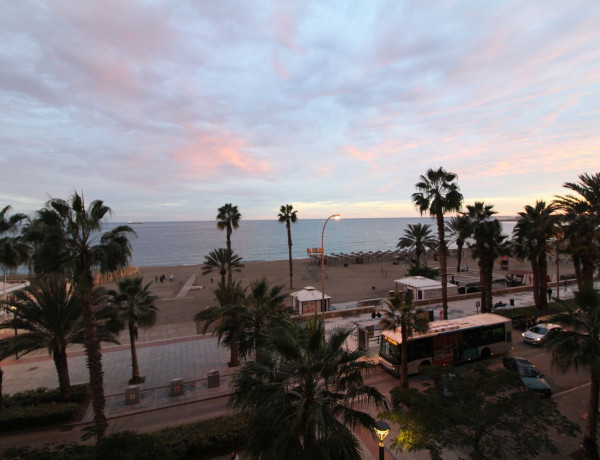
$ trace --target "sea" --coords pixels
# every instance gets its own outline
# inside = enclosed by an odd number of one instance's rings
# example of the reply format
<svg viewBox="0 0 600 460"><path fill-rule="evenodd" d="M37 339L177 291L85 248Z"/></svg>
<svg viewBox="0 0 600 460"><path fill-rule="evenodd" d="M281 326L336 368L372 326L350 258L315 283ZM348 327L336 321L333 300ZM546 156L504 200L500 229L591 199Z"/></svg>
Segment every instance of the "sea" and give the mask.
<svg viewBox="0 0 600 460"><path fill-rule="evenodd" d="M215 248L226 247L226 232L217 229L216 221L195 221L179 222L140 222L128 223L138 236L131 239L132 247L132 257L131 264L140 267L191 265L202 264L206 255ZM433 218L425 217L419 218L364 218L329 220L325 228L324 239L325 254L344 253L393 250L409 224L431 224L433 234L438 235ZM275 220L241 220L238 228L231 233L232 250L246 262L288 260L288 247L286 225ZM325 221L321 219L299 219L295 224L291 224L292 240L292 254L294 259L308 257L307 248L321 247L321 237ZM502 221L504 233L510 236L515 223L508 221ZM106 231L120 223L105 224Z"/></svg>

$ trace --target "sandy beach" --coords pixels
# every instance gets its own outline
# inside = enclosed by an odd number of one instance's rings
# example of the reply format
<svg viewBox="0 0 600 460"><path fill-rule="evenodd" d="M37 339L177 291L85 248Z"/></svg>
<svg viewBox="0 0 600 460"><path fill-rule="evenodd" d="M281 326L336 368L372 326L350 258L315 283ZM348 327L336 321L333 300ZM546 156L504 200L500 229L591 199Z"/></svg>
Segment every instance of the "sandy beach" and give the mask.
<svg viewBox="0 0 600 460"><path fill-rule="evenodd" d="M219 279L218 273L210 275L202 275L202 264L189 266L147 267L138 269L145 282L152 282L151 289L160 299L157 305L160 310L157 324L166 324L192 322L194 314L214 303L214 290ZM395 289L394 280L403 277L410 264L401 260L397 266L390 261L372 261L360 264L351 263L346 267L340 262L326 266L325 292L332 297L332 304L387 297L389 290ZM308 286L314 286L317 290L321 291L320 265L307 258L294 260L294 279L293 290L289 285L289 276L288 261L249 262L245 264L241 271L234 273L234 280L241 281L243 286L248 286L252 281L265 277L272 285L281 284L285 286L284 292L288 294ZM193 286L184 297L176 297L183 287L191 278L193 282ZM448 257L449 274L456 271L456 257ZM463 259L463 264L467 264L472 272L477 266L476 261L468 257ZM517 268L528 269L527 265L510 260L509 269ZM572 272L572 265L561 262L561 273ZM438 263L433 260L428 260L429 266L438 267ZM161 283L155 280L165 274L165 281ZM550 273L555 274L555 267L550 265ZM169 281L172 273L174 281ZM287 305L291 305L290 297Z"/></svg>

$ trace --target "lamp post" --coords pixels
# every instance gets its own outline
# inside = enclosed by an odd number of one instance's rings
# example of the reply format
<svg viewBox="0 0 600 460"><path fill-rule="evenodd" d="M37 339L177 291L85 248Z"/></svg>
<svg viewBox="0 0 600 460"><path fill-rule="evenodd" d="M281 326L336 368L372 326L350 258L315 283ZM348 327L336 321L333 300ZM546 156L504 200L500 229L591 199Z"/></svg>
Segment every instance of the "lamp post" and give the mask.
<svg viewBox="0 0 600 460"><path fill-rule="evenodd" d="M340 214L333 214L327 218L323 226L322 232L321 253L321 268L322 290L322 302L321 306L323 319L323 328L325 328L324 322L325 320L325 312L324 308L325 304L325 281L324 258L324 234L327 223L332 217L336 220L340 219Z"/></svg>
<svg viewBox="0 0 600 460"><path fill-rule="evenodd" d="M375 435L376 435L379 441L379 460L384 460L384 440L389 433L390 429L389 425L384 421L378 420L374 428Z"/></svg>

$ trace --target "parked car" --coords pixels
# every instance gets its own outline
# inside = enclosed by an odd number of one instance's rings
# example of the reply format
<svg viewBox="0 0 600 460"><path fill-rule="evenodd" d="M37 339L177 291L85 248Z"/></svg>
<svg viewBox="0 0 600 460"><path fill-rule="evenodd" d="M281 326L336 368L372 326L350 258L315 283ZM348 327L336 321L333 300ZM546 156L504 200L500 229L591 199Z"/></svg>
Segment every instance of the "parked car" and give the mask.
<svg viewBox="0 0 600 460"><path fill-rule="evenodd" d="M504 356L503 361L504 367L510 371L517 372L524 386L544 397L550 397L552 393L551 387L544 377L530 361L522 357L508 356Z"/></svg>
<svg viewBox="0 0 600 460"><path fill-rule="evenodd" d="M524 342L536 345L542 345L544 341L549 335L560 332L564 331L563 327L557 324L545 323L541 323L531 327L526 331L522 333L522 337Z"/></svg>

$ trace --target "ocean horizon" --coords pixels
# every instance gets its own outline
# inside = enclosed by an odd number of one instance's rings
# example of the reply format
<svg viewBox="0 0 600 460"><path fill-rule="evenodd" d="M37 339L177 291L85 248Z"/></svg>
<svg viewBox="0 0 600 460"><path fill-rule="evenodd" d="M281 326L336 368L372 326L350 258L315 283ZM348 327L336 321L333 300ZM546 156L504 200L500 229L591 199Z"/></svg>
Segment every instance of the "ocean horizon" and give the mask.
<svg viewBox="0 0 600 460"><path fill-rule="evenodd" d="M118 225L129 224L137 234L137 238L131 238L132 248L131 264L140 267L190 265L202 264L206 255L214 249L226 247L226 233L217 229L216 221L177 221L175 222L116 222L105 224L104 230L109 230ZM432 225L432 232L437 235L434 218L429 217L416 218L349 218L337 220L329 220L326 227L324 240L325 254L394 250L408 225L419 223ZM238 228L231 233L232 250L246 262L288 260L288 247L286 225L274 220L241 220ZM295 260L308 257L307 248L320 247L324 219L299 219L296 224L291 224L292 240L292 255ZM502 220L503 231L510 237L515 221Z"/></svg>

